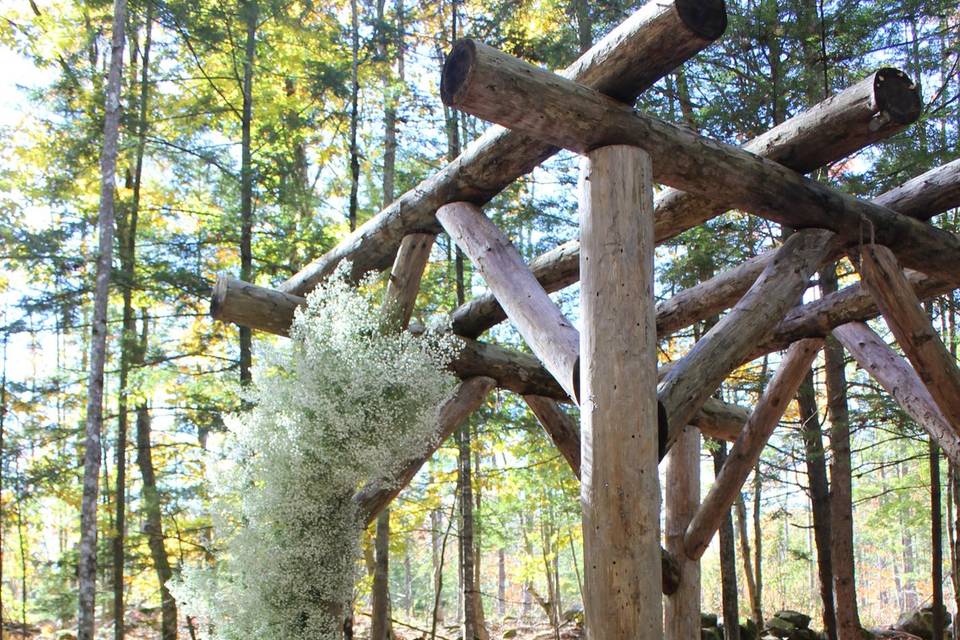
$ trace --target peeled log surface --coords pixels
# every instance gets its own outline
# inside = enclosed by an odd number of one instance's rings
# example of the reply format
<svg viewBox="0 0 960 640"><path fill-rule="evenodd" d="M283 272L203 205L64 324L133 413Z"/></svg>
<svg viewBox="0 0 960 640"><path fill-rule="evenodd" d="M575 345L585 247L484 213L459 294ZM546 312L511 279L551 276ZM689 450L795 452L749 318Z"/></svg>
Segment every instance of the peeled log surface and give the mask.
<svg viewBox="0 0 960 640"><path fill-rule="evenodd" d="M905 265L935 275L951 277L960 261L960 238L873 203L866 202L805 177L777 163L755 155L740 148L709 139L634 110L599 93L474 41L461 41L450 55L443 71L447 77L447 105L581 153L610 144L637 145L651 154L656 180L676 188L699 193L713 193L721 184L729 205L795 228L819 227L835 231L847 244L857 244L864 226L869 226L877 242L892 247Z"/></svg>
<svg viewBox="0 0 960 640"><path fill-rule="evenodd" d="M684 549L688 558L696 560L701 557L718 529L723 518L728 514L743 484L756 464L769 438L778 424L813 361L823 344L822 339L810 339L795 343L789 349L776 373L769 382L742 432L734 444L713 485L697 511L684 536Z"/></svg>
<svg viewBox="0 0 960 640"><path fill-rule="evenodd" d="M915 120L919 113L918 88L901 72L894 69L882 69L867 78L746 143L743 148L798 171L806 172L838 160L876 141L893 135ZM668 188L655 199L655 236L658 243L729 208L724 202ZM579 242L574 239L532 260L529 268L549 293L579 280ZM506 318L492 294L484 293L468 302L453 312L453 327L458 334L476 337ZM909 182L910 188L900 191L884 205L910 215L895 204L905 200L918 201L917 211L931 210L925 204L944 205L931 192L940 192L960 181L948 175L930 176L926 182ZM658 310L658 330L662 330L660 316Z"/></svg>
<svg viewBox="0 0 960 640"><path fill-rule="evenodd" d="M653 195L651 160L643 149L617 145L594 149L581 160L579 199L581 254L581 462L581 496L584 564L583 599L587 635L594 640L663 637L659 543L660 535L659 439L654 284ZM513 315L505 299L491 286L512 319Z"/></svg>
<svg viewBox="0 0 960 640"><path fill-rule="evenodd" d="M473 204L462 202L446 204L437 211L437 218L457 245L469 258L499 301L526 342L572 399L579 399L579 334L532 275L517 250L505 235Z"/></svg>
<svg viewBox="0 0 960 640"><path fill-rule="evenodd" d="M809 280L833 249L828 239L834 234L822 229L808 229L792 234L778 250L777 254L743 298L667 373L660 385L659 398L666 411L669 428L667 446L669 447L707 398L712 395L722 382L773 329L799 299Z"/></svg>
<svg viewBox="0 0 960 640"><path fill-rule="evenodd" d="M475 377L463 381L458 385L453 394L439 410L436 428L428 446L402 463L400 471L394 478L387 481L378 479L370 482L354 495L353 500L365 523L370 524L385 507L406 487L426 461L434 454L437 449L465 420L481 406L489 393L496 386L496 381L488 377Z"/></svg>
<svg viewBox="0 0 960 640"><path fill-rule="evenodd" d="M855 322L836 327L832 333L854 357L862 368L868 371L899 404L939 445L954 464L960 464L960 436L946 419L917 373L906 360L890 347L871 329L865 323Z"/></svg>
<svg viewBox="0 0 960 640"><path fill-rule="evenodd" d="M400 316L400 326L406 328L409 323L419 290L421 278L428 261L436 236L432 234L409 234L403 238L388 280L384 298L387 303L394 305Z"/></svg>
<svg viewBox="0 0 960 640"><path fill-rule="evenodd" d="M960 434L960 369L955 358L944 345L890 249L881 245L864 245L860 252L861 260L860 271L863 285L875 299L887 323L910 362L944 415Z"/></svg>
<svg viewBox="0 0 960 640"><path fill-rule="evenodd" d="M562 402L570 402L568 395L534 356L501 346L461 337L462 349L450 364L450 369L461 379L485 376L495 378L498 387L522 395L540 395ZM304 298L250 284L228 276L220 276L215 287L215 296L210 315L221 321L240 323L240 317L246 327L287 337L296 307L306 304ZM746 409L711 398L690 422L709 436L733 441L750 413Z"/></svg>
<svg viewBox="0 0 960 640"><path fill-rule="evenodd" d="M701 640L700 610L701 596L701 575L699 562L688 559L683 549L683 537L686 529L698 508L700 500L701 434L696 428L686 427L667 455L664 488L664 534L666 550L680 563L681 570L680 581L677 591L664 601L664 640Z"/></svg>
<svg viewBox="0 0 960 640"><path fill-rule="evenodd" d="M332 273L341 260L351 260L354 279L371 270L383 270L390 264L402 238L409 233L439 230L433 213L442 205L456 200L484 204L515 180L530 171L557 151L554 146L499 127L492 127L443 169L404 194L360 227L332 250L300 271L280 287L285 292L303 295ZM726 12L723 0L651 0L596 44L563 72L564 76L631 104L641 93L721 35L726 28Z"/></svg>

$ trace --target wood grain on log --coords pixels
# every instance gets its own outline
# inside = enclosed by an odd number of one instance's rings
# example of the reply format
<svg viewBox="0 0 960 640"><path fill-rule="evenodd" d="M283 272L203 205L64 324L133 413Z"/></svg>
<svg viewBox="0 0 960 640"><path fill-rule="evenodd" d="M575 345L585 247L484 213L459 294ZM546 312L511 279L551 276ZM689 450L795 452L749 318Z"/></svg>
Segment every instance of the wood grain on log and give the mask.
<svg viewBox="0 0 960 640"><path fill-rule="evenodd" d="M871 244L862 246L860 270L863 285L874 298L886 321L904 352L945 417L955 430L960 434L960 369L955 358L945 347L916 294L901 269L892 251L883 245ZM960 262L955 268L960 272Z"/></svg>
<svg viewBox="0 0 960 640"><path fill-rule="evenodd" d="M861 367L870 373L898 403L939 445L954 464L960 464L960 436L947 420L913 367L864 323L854 322L835 328L832 332L848 352L852 354Z"/></svg>
<svg viewBox="0 0 960 640"><path fill-rule="evenodd" d="M676 188L699 193L713 193L721 185L730 205L794 228L820 227L834 231L848 244L858 243L863 228L869 226L877 242L892 247L903 264L930 274L951 277L960 263L960 238L879 205L866 202L805 177L777 163L638 112L595 91L476 42L463 41L451 53L444 71L459 83L447 82L447 105L581 153L610 144L639 145L651 154L656 180ZM466 64L467 71L450 68Z"/></svg>
<svg viewBox="0 0 960 640"><path fill-rule="evenodd" d="M578 365L579 361L579 334L532 275L517 250L506 236L472 203L458 202L445 205L436 212L438 220L458 246L470 259L531 349L567 392L572 400L579 399Z"/></svg>
<svg viewBox="0 0 960 640"><path fill-rule="evenodd" d="M554 146L499 127L492 127L455 159L438 172L401 196L331 250L289 279L281 288L285 292L303 295L332 273L341 261L350 259L354 278L372 270L383 270L390 264L402 238L409 233L439 230L434 214L439 207L450 202L463 201L484 204L516 179L527 173L557 151ZM631 104L638 95L721 35L726 27L726 12L723 0L651 0L564 70L564 76Z"/></svg>
<svg viewBox="0 0 960 640"><path fill-rule="evenodd" d="M809 280L833 249L827 240L832 235L828 230L808 229L796 233L788 238L751 288L730 311L669 371L660 384L659 398L665 409L669 426L668 448L708 397L713 394L722 382L773 329L793 305L797 303Z"/></svg>
<svg viewBox="0 0 960 640"><path fill-rule="evenodd" d="M823 344L821 339L810 339L794 343L787 352L778 370L768 384L741 434L738 438L708 494L697 511L684 536L684 549L688 558L696 560L702 556L720 525L722 519L727 515L744 482L756 464L766 444Z"/></svg>
<svg viewBox="0 0 960 640"><path fill-rule="evenodd" d="M656 388L657 374L654 286L653 193L650 157L638 147L612 146L592 150L581 162L579 209L580 215L581 267L581 497L584 544L584 610L588 636L595 640L662 637L662 615L659 540L660 495L658 465L659 438ZM510 304L491 284L491 288L512 319Z"/></svg>
<svg viewBox="0 0 960 640"><path fill-rule="evenodd" d="M450 399L445 402L439 411L436 427L432 437L422 451L417 452L402 463L400 472L393 479L386 481L379 479L372 480L354 495L353 500L366 525L371 523L377 516L410 482L422 466L448 437L473 413L482 405L486 397L497 383L492 378L480 376L464 380L458 385Z"/></svg>

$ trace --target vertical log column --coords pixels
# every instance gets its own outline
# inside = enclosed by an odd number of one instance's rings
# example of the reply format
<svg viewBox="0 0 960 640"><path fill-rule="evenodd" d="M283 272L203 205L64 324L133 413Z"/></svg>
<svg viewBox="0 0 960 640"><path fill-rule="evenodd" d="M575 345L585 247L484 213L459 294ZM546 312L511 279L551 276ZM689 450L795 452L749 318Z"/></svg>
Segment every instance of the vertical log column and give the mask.
<svg viewBox="0 0 960 640"><path fill-rule="evenodd" d="M590 152L583 160L580 185L581 287L582 332L580 337L582 440L581 447L585 582L584 595L587 635L590 640L654 639L663 637L660 563L656 341L653 284L654 237L653 232L652 173L649 156L637 147L609 146Z"/></svg>
<svg viewBox="0 0 960 640"><path fill-rule="evenodd" d="M700 608L701 592L700 561L691 559L686 556L683 546L684 535L700 504L700 468L701 434L699 429L688 425L682 431L667 455L664 495L665 503L665 538L666 548L680 564L680 578L678 590L666 598L664 605L664 636L666 640L699 640L701 635Z"/></svg>

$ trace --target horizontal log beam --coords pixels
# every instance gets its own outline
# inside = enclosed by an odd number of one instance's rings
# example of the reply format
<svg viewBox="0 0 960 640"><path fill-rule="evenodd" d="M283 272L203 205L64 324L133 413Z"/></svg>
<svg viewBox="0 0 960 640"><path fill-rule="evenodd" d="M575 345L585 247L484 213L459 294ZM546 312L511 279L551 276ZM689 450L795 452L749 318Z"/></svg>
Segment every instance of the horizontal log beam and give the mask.
<svg viewBox="0 0 960 640"><path fill-rule="evenodd" d="M562 402L570 402L566 393L534 356L497 345L461 337L462 349L450 364L451 371L461 379L486 376L496 379L498 387L522 395L540 395ZM211 316L220 321L240 324L240 319L250 328L288 337L290 324L298 307L305 304L304 298L244 282L229 276L220 276L214 288L215 296L211 308ZM708 436L733 441L750 413L746 409L710 398L691 422Z"/></svg>
<svg viewBox="0 0 960 640"><path fill-rule="evenodd" d="M446 104L483 118L581 153L610 144L629 144L641 147L651 154L657 180L678 189L708 194L721 187L730 205L794 228L816 227L833 230L847 244L856 244L867 226L877 242L892 247L903 264L929 274L950 277L960 263L960 238L873 203L866 202L805 177L777 163L638 112L595 91L474 41L461 41L449 55L444 70Z"/></svg>
<svg viewBox="0 0 960 640"><path fill-rule="evenodd" d="M939 445L954 464L960 464L960 436L947 420L913 367L864 323L854 322L835 328L832 333L848 352L852 354L860 366L869 373L898 403Z"/></svg>
<svg viewBox="0 0 960 640"><path fill-rule="evenodd" d="M918 117L920 101L917 86L899 70L881 69L863 80L746 143L743 148L797 171L806 172L839 160L879 140L884 139L902 130ZM904 214L923 219L957 205L950 203L960 198L960 161L955 161L953 169L933 170L874 201ZM655 239L659 243L729 208L722 198L711 199L669 188L660 192L655 200ZM546 291L552 292L563 288L579 280L579 242L573 239L533 259L528 266ZM506 318L493 295L487 292L477 296L454 311L452 318L454 332L475 338ZM675 331L669 318L663 323L658 307L658 333ZM749 287L749 282L735 297L719 310L729 308ZM754 280L762 268L755 272Z"/></svg>
<svg viewBox="0 0 960 640"><path fill-rule="evenodd" d="M680 292L659 305L657 314L658 334L661 338L682 328L721 312L731 306L746 292L775 254L776 250L770 250L712 278ZM874 203L888 207L897 212L925 222L949 209L960 206L960 159L950 163L933 169L873 199Z"/></svg>
<svg viewBox="0 0 960 640"><path fill-rule="evenodd" d="M768 384L742 432L734 444L715 481L690 523L684 535L684 551L691 560L699 559L708 547L722 520L727 515L743 484L756 465L766 444L795 394L823 343L821 339L811 339L794 343L787 352L778 370Z"/></svg>
<svg viewBox="0 0 960 640"><path fill-rule="evenodd" d="M413 232L439 230L433 213L442 205L456 200L484 204L515 180L530 171L558 151L553 145L498 127L492 127L453 161L390 204L327 253L290 278L281 288L284 292L304 295L332 272L341 261L350 259L354 278L372 270L382 270L389 266L403 236ZM563 72L564 76L629 104L641 93L720 36L727 26L724 0L651 0L586 52Z"/></svg>

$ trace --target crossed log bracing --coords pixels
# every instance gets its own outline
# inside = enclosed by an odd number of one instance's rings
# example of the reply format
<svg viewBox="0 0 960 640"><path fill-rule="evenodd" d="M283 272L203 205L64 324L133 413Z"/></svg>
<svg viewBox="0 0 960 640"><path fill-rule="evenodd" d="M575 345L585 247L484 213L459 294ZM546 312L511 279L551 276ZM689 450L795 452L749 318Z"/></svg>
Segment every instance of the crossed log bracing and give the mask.
<svg viewBox="0 0 960 640"><path fill-rule="evenodd" d="M669 433L661 436L661 454L689 423L708 435L737 441L731 458L680 544L690 558L699 557L750 468L827 333L832 332L956 461L960 458L960 372L933 333L918 301L960 286L960 238L924 223L939 212L960 205L960 160L934 169L867 203L799 175L835 161L902 129L918 117L921 100L914 84L901 72L887 68L738 148L714 141L632 110L629 105L643 90L722 33L726 21L722 1L677 0L668 4L649 3L558 77L471 40L458 43L445 64L441 92L445 103L511 128L493 127L444 169L401 197L344 241L274 291L225 277L218 281L212 305L213 316L285 336L302 297L346 258L352 261L351 277L386 267L400 248L387 292L407 322L438 223L434 211L452 201L485 231L471 240L451 217L444 223L460 243L476 242L472 257L492 289L453 312L453 331L464 337L464 348L450 367L463 381L441 412L436 435L441 439L481 404L494 384L522 394L572 468L579 472L580 432L556 401L579 400L578 335L546 295L579 279L580 246L573 240L524 266L517 253L492 270L483 266L495 228L472 204L482 204L562 147L584 153L613 143L639 146L652 156L654 177L671 187L660 193L654 207L654 240L660 242L734 207L801 230L781 246L659 304L655 312L658 338L735 306L685 357L664 373L658 392L661 416L667 418ZM793 345L752 415L709 397L734 368L758 356ZM850 251L858 255L865 237L878 244L865 248L861 283L807 304L794 307L817 267ZM509 315L545 366L532 356L472 339ZM861 323L882 312L916 370ZM362 513L371 518L397 494L372 484L354 496ZM677 562L663 552L664 592L677 588ZM405 461L400 486L408 482L433 450ZM509 298L523 302L510 309ZM512 250L504 235L499 244Z"/></svg>

